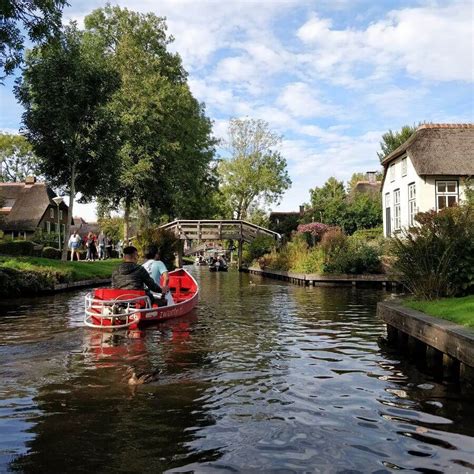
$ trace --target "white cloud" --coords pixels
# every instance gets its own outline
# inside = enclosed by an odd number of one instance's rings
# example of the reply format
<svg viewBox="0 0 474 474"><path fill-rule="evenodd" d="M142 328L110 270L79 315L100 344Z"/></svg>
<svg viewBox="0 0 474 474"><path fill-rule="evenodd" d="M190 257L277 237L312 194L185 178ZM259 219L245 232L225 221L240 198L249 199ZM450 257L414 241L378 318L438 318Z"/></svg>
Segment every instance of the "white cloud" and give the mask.
<svg viewBox="0 0 474 474"><path fill-rule="evenodd" d="M349 28L337 30L333 28L331 20L315 15L299 28L297 35L305 45L311 48L312 56L301 56L301 60L307 64L311 64L314 70L327 75L334 74L342 74L343 80L349 82L357 76L357 69L362 65L369 65L375 68L375 76L384 77L393 76L398 69L404 69L410 76L437 81L473 81L473 19L472 4L469 0L452 3L442 8L431 6L415 8L408 8L388 13L386 17L368 26L365 30Z"/></svg>
<svg viewBox="0 0 474 474"><path fill-rule="evenodd" d="M285 107L293 116L306 118L311 117L315 117L330 116L336 114L336 108L321 100L318 96L316 90L309 85L301 82L289 83L283 90L278 99L277 102Z"/></svg>

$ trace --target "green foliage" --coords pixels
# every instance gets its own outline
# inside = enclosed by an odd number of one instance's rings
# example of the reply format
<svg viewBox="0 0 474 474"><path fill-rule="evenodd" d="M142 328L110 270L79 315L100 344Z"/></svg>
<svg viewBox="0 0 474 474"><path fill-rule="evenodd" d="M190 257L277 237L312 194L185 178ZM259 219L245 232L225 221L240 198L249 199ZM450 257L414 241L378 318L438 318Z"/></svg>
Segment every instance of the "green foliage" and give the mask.
<svg viewBox="0 0 474 474"><path fill-rule="evenodd" d="M118 242L119 240L123 240L123 229L124 219L121 217L110 217L106 218L102 218L98 220L99 227L103 231L105 235L112 239L114 243Z"/></svg>
<svg viewBox="0 0 474 474"><path fill-rule="evenodd" d="M396 258L394 264L394 271L412 293L418 298L429 300L447 296L454 296L474 293L474 209L470 204L458 207L446 208L439 212L433 211L419 214L415 217L419 224L393 239L392 253Z"/></svg>
<svg viewBox="0 0 474 474"><path fill-rule="evenodd" d="M61 26L62 11L63 7L67 4L66 0L57 0L53 1L47 0L3 0L0 5L1 26L0 27L0 66L3 70L0 73L0 80L12 73L21 64L24 45L24 35L28 35L29 40L33 42L43 41L54 37L58 32Z"/></svg>
<svg viewBox="0 0 474 474"><path fill-rule="evenodd" d="M281 138L270 130L268 123L262 120L252 119L240 119L232 118L229 124L229 136L228 145L231 155L230 159L222 159L218 166L218 171L222 185L220 189L232 212L237 219L246 219L252 205L256 205L260 202L266 205L277 203L285 191L292 185L286 167L286 161L276 149L281 144Z"/></svg>
<svg viewBox="0 0 474 474"><path fill-rule="evenodd" d="M68 236L73 212L73 203L77 192L82 193L82 200L99 195L107 195L114 182L117 169L116 150L118 146L116 120L112 110L106 105L120 83L118 75L110 67L103 52L98 47L94 39L86 36L73 25L64 28L59 40L33 49L28 55L22 77L15 89L16 97L25 108L23 118L26 136L39 160L40 170L52 184L70 196L66 232ZM67 238L62 252L65 257L67 250Z"/></svg>
<svg viewBox="0 0 474 474"><path fill-rule="evenodd" d="M61 251L54 247L44 247L42 250L42 255L40 255L44 258L53 259L59 260L61 257Z"/></svg>
<svg viewBox="0 0 474 474"><path fill-rule="evenodd" d="M250 263L255 260L270 252L275 245L275 240L271 237L262 235L255 238L252 242L247 245L246 251L244 255L244 260L246 263Z"/></svg>
<svg viewBox="0 0 474 474"><path fill-rule="evenodd" d="M177 238L173 232L161 229L157 227L149 227L138 234L135 242L134 243L142 256L147 247L151 245L157 245L159 249L161 260L164 262L168 269L174 268L174 262L175 254L180 246L182 245L181 241Z"/></svg>
<svg viewBox="0 0 474 474"><path fill-rule="evenodd" d="M0 243L0 254L6 255L25 256L29 256L33 255L34 251L34 243L30 241L24 240L7 240Z"/></svg>
<svg viewBox="0 0 474 474"><path fill-rule="evenodd" d="M167 50L172 38L167 35L165 19L151 13L143 14L108 5L93 12L85 18L86 33L101 45L104 54L121 79L121 86L113 96L110 106L120 125L120 162L117 167L119 174L111 198L115 205L121 204L126 209L127 219L132 203L145 206L152 211L151 219L157 221L164 213L171 217L192 218L208 217L213 212L214 199L210 199L217 187L213 165L215 140L212 136L212 124L205 114L204 106L193 97L186 81L187 75L182 65L180 56Z"/></svg>
<svg viewBox="0 0 474 474"><path fill-rule="evenodd" d="M416 130L418 128L414 125L412 126L404 125L399 132L390 130L386 133L382 135L382 140L380 144L381 151L376 153L381 161L393 151L410 138Z"/></svg>
<svg viewBox="0 0 474 474"><path fill-rule="evenodd" d="M58 233L54 232L47 233L38 228L35 232L32 238L32 241L38 244L50 247L54 247L57 248L58 244L58 240L59 236Z"/></svg>
<svg viewBox="0 0 474 474"><path fill-rule="evenodd" d="M404 300L404 305L413 309L429 314L429 315L441 318L469 327L474 328L474 295L455 298L447 298L430 301L419 301L411 299Z"/></svg>
<svg viewBox="0 0 474 474"><path fill-rule="evenodd" d="M346 193L343 182L331 177L327 181L321 188L315 188L310 190L311 196L311 208L305 214L303 220L305 222L317 221L332 226L337 226L344 230L344 232L350 235L359 229L363 229L377 227L382 224L382 206L379 193L369 192L354 192L350 194Z"/></svg>
<svg viewBox="0 0 474 474"><path fill-rule="evenodd" d="M381 271L381 267L380 256L377 248L368 244L359 238L347 237L339 230L333 230L326 233L321 244L323 250L325 255L324 272L329 273L351 274L378 273Z"/></svg>
<svg viewBox="0 0 474 474"><path fill-rule="evenodd" d="M367 241L372 241L377 240L383 237L383 228L381 227L373 227L375 228L364 229L360 229L354 232L353 237L356 238Z"/></svg>
<svg viewBox="0 0 474 474"><path fill-rule="evenodd" d="M38 174L38 159L34 154L30 145L23 136L3 133L0 133L0 169L1 167L0 182L23 182L27 176L33 176Z"/></svg>

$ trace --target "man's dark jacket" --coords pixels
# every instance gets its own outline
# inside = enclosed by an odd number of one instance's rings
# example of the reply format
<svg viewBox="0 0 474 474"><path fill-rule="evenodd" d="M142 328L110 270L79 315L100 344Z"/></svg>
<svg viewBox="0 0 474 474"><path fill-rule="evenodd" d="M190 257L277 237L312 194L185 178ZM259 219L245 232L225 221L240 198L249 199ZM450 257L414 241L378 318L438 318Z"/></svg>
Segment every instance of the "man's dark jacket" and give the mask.
<svg viewBox="0 0 474 474"><path fill-rule="evenodd" d="M150 290L155 292L162 293L161 289L150 276L148 272L141 266L132 262L124 262L112 273L112 287L119 289L140 290L144 290L144 284Z"/></svg>

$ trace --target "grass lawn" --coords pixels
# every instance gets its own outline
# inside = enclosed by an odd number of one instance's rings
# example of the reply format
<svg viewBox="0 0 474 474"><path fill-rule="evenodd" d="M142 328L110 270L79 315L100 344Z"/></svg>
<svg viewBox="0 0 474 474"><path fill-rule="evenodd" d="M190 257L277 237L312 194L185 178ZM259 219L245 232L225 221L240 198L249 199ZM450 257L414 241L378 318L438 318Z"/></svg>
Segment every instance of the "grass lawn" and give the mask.
<svg viewBox="0 0 474 474"><path fill-rule="evenodd" d="M429 315L444 319L469 327L474 328L474 295L460 298L448 298L432 301L420 301L409 299L404 301L404 305L408 307L425 313Z"/></svg>
<svg viewBox="0 0 474 474"><path fill-rule="evenodd" d="M49 271L64 275L65 279L69 281L77 281L98 278L105 278L110 277L113 271L122 260L116 259L111 259L103 261L89 262L84 261L64 262L57 260L35 257L24 257L0 256L0 267L26 271Z"/></svg>

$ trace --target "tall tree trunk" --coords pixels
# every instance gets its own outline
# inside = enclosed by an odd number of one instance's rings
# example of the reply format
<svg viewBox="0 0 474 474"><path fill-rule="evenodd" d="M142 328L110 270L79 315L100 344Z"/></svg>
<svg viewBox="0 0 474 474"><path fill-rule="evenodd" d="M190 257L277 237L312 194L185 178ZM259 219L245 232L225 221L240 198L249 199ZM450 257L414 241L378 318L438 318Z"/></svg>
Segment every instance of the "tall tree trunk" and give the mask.
<svg viewBox="0 0 474 474"><path fill-rule="evenodd" d="M130 202L126 197L124 204L124 246L127 246L129 241L129 230L130 210Z"/></svg>
<svg viewBox="0 0 474 474"><path fill-rule="evenodd" d="M65 227L63 248L61 258L62 261L66 261L67 259L69 235L70 233L71 221L73 217L73 208L76 191L75 190L76 168L74 163L71 168L71 177L69 189L69 203L67 215L67 221Z"/></svg>

